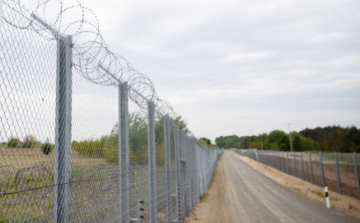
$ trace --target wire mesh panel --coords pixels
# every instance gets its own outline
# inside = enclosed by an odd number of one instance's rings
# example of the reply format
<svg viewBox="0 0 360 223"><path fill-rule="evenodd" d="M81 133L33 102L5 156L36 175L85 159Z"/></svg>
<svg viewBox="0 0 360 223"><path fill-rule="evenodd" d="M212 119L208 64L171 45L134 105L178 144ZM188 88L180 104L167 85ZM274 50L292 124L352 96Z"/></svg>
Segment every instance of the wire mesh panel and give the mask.
<svg viewBox="0 0 360 223"><path fill-rule="evenodd" d="M140 200L144 202L143 208L145 210L141 212L141 216L144 216L144 221L149 223L149 179L148 156L148 121L147 114L140 111L134 103L130 102L129 125L129 145L130 167L130 194L130 200L131 218L135 219L138 217L139 209L138 204Z"/></svg>
<svg viewBox="0 0 360 223"><path fill-rule="evenodd" d="M294 175L300 178L302 178L302 168L301 157L301 153L299 152L295 152L294 155L294 162L296 162L295 166L296 168L296 175Z"/></svg>
<svg viewBox="0 0 360 223"><path fill-rule="evenodd" d="M181 223L198 202L199 198L207 189L217 161L222 152L219 148L210 149L197 146L191 133L179 131L178 127L173 120L177 117L170 104L157 98L154 87L149 78L133 69L131 65L122 57L114 54L108 49L99 32L96 16L89 9L78 3L61 2L62 9L55 20L47 19L46 11L55 5L40 0L31 14L21 6L20 1L5 0L0 40L0 91L0 222L169 222L176 221ZM81 21L74 21L72 16L66 19L63 12L80 8ZM170 127L165 132L164 119L165 115L171 122ZM37 14L42 7L43 18ZM90 14L95 21L86 20ZM168 133L166 143L164 133Z"/></svg>
<svg viewBox="0 0 360 223"><path fill-rule="evenodd" d="M338 153L338 158L339 168L341 179L341 183L343 194L348 195L354 197L358 197L357 190L357 186L356 177L354 171L355 168L353 154Z"/></svg>
<svg viewBox="0 0 360 223"><path fill-rule="evenodd" d="M176 200L177 194L177 171L176 167L175 140L175 130L176 126L172 123L170 123L170 130L169 128L170 134L170 150L171 170L170 174L171 178L170 180L171 180L170 184L171 190L170 192L171 196L171 207L172 212L171 214L171 218L173 221L177 219L177 198Z"/></svg>
<svg viewBox="0 0 360 223"><path fill-rule="evenodd" d="M304 170L305 180L309 182L311 182L311 177L310 162L308 153L303 153L303 162Z"/></svg>
<svg viewBox="0 0 360 223"><path fill-rule="evenodd" d="M314 183L315 184L319 186L322 186L322 176L321 171L320 160L319 153L312 153L312 167L313 171Z"/></svg>
<svg viewBox="0 0 360 223"><path fill-rule="evenodd" d="M165 151L164 132L165 134L164 127L164 121L166 120L161 119L160 120L156 120L155 129L155 141L156 163L156 190L157 216L157 220L159 223L162 222L166 222L166 213L167 215L166 208L166 192L167 194L166 187L166 178L167 174L165 164Z"/></svg>
<svg viewBox="0 0 360 223"><path fill-rule="evenodd" d="M74 75L73 80L73 103L72 107L73 111L72 131L71 174L71 187L72 209L71 220L74 222L111 222L118 221L119 215L119 157L118 159L119 150L118 97L117 88L112 86L101 86L84 80L84 78L78 75Z"/></svg>
<svg viewBox="0 0 360 223"><path fill-rule="evenodd" d="M1 26L0 41L0 123L0 215L0 222L53 222L53 211L52 213L54 194L54 158L55 120L57 43L43 38L33 31L17 29L4 21ZM18 24L25 24L28 20L5 2L3 16L8 20Z"/></svg>
<svg viewBox="0 0 360 223"><path fill-rule="evenodd" d="M295 176L295 164L294 157L293 153L290 153L289 151L288 156L288 162L290 174L291 175Z"/></svg>
<svg viewBox="0 0 360 223"><path fill-rule="evenodd" d="M336 191L338 191L336 165L335 160L334 153L323 153L323 165L325 177L326 186L331 190Z"/></svg>
<svg viewBox="0 0 360 223"><path fill-rule="evenodd" d="M335 153L312 153L288 152L266 151L247 150L248 157L256 160L256 151L258 154L259 162L277 168L291 175L294 175L300 178L308 181L322 187L324 183L331 191L340 191L344 194L357 198L359 198L360 189L358 187L360 176L356 177L360 172L360 170L356 171L355 158L359 159L359 154L353 153L337 153L339 170L339 175L336 168ZM339 183L338 179L341 179L341 184L339 187ZM236 153L239 150L234 149ZM320 164L322 159L322 165Z"/></svg>

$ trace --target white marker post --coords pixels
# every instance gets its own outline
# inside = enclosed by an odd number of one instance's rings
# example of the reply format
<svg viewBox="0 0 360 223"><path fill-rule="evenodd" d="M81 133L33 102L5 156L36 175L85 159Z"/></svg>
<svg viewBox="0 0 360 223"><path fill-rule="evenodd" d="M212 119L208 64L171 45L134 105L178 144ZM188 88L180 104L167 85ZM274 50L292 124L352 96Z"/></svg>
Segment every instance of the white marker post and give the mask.
<svg viewBox="0 0 360 223"><path fill-rule="evenodd" d="M328 194L328 187L326 187L328 186L324 187L325 195L326 203L326 207L329 208L330 208L330 200Z"/></svg>

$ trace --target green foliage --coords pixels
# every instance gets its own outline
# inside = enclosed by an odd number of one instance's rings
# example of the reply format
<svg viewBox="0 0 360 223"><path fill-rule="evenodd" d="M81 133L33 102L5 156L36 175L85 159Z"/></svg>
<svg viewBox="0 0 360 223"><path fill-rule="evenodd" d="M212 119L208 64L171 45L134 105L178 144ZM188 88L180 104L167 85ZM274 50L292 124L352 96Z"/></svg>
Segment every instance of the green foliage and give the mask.
<svg viewBox="0 0 360 223"><path fill-rule="evenodd" d="M290 149L290 143L289 136L284 132L280 130L275 130L269 133L268 137L266 137L265 144L267 148L270 148L270 150L276 150L285 151L289 151Z"/></svg>
<svg viewBox="0 0 360 223"><path fill-rule="evenodd" d="M156 154L156 165L158 165L163 166L165 163L165 150L164 150L165 148L163 143L159 144L156 144L155 150Z"/></svg>
<svg viewBox="0 0 360 223"><path fill-rule="evenodd" d="M225 149L232 148L239 148L240 145L242 141L241 140L238 136L234 135L230 135L232 136L222 136L218 137L215 139L215 143L221 148L227 148Z"/></svg>
<svg viewBox="0 0 360 223"><path fill-rule="evenodd" d="M338 126L328 126L323 128L319 127L314 129L310 129L306 128L305 130L300 131L300 134L308 138L310 138L314 141L315 149L321 151L326 151L333 152L331 151L340 152L346 152L359 151L360 143L360 129L358 129L354 126L345 128Z"/></svg>
<svg viewBox="0 0 360 223"><path fill-rule="evenodd" d="M41 147L41 151L42 149L43 154L48 155L53 150L54 146L54 145L48 142L44 143Z"/></svg>
<svg viewBox="0 0 360 223"><path fill-rule="evenodd" d="M349 151L350 152L355 152L359 153L360 151L360 145L356 145L354 142L350 142Z"/></svg>
<svg viewBox="0 0 360 223"><path fill-rule="evenodd" d="M20 142L19 138L15 137L10 137L10 138L7 143L7 147L11 148L20 147L21 145L21 140Z"/></svg>
<svg viewBox="0 0 360 223"><path fill-rule="evenodd" d="M117 146L111 146L106 149L105 149L104 153L104 157L109 163L118 164L119 160L118 157L119 159L118 154L119 156L119 151Z"/></svg>
<svg viewBox="0 0 360 223"><path fill-rule="evenodd" d="M99 158L103 157L103 156L105 145L108 141L108 136L103 136L99 139L94 139L84 140L79 142L75 142L75 140L72 144L72 149L75 151L79 152L80 154L95 158Z"/></svg>
<svg viewBox="0 0 360 223"><path fill-rule="evenodd" d="M148 150L147 146L148 142L147 141L148 137L147 133L148 129L147 121L145 117L142 113L138 112L134 113L131 113L129 119L129 137L130 157L130 161L144 165L147 163L148 155L147 157ZM157 130L161 129L161 125L157 123L156 128Z"/></svg>
<svg viewBox="0 0 360 223"><path fill-rule="evenodd" d="M208 146L208 143L200 138L196 140L196 143L201 146L206 147Z"/></svg>
<svg viewBox="0 0 360 223"><path fill-rule="evenodd" d="M299 132L292 132L291 137L294 151L310 151L314 150L332 152L360 152L360 130L353 126L344 128L339 126L329 126L322 128L318 127L314 129L309 129L307 128ZM218 146L224 148L236 148L245 149L254 148L261 149L261 139L263 143L263 149L270 150L290 151L290 142L289 135L283 131L279 130L275 130L267 134L262 134L259 136L243 136L239 137L235 135L217 137L215 141Z"/></svg>
<svg viewBox="0 0 360 223"><path fill-rule="evenodd" d="M211 144L211 140L205 137L200 137L199 140L201 140L205 142L207 146L211 146L212 142Z"/></svg>
<svg viewBox="0 0 360 223"><path fill-rule="evenodd" d="M309 151L316 150L315 144L313 140L302 135L300 133L292 132L293 142L293 150L296 151Z"/></svg>
<svg viewBox="0 0 360 223"><path fill-rule="evenodd" d="M187 122L181 117L183 116L179 116L177 117L173 120L177 126L178 126L180 130L184 131L186 133L190 132L189 131L187 127Z"/></svg>
<svg viewBox="0 0 360 223"><path fill-rule="evenodd" d="M293 150L296 151L302 151L302 145L300 137L298 135L296 136L295 137L293 141Z"/></svg>

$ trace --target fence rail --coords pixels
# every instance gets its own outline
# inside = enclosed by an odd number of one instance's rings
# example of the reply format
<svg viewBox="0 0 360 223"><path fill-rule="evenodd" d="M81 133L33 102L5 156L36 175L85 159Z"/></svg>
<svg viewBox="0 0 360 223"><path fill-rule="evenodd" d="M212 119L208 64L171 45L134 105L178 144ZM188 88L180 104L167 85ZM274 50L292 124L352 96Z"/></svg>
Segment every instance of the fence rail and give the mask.
<svg viewBox="0 0 360 223"><path fill-rule="evenodd" d="M122 57L110 51L101 36L95 15L83 5L75 1L59 1L60 9L56 14L49 1L40 2L30 11L21 6L21 1L5 0L0 33L0 192L0 222L153 222L182 222L199 201L199 197L206 192L217 161L222 152L222 149L202 147L196 144L196 139L189 130L179 127L175 121L178 116L167 101L159 99L149 78L138 72ZM75 15L71 10L79 10L80 20L72 20ZM55 19L47 18L51 14Z"/></svg>
<svg viewBox="0 0 360 223"><path fill-rule="evenodd" d="M233 149L238 153L244 156L247 156L252 159L277 169L283 172L297 177L323 187L327 186L330 190L337 191L340 193L360 199L360 174L359 176L360 169L358 161L359 159L359 154L355 153L330 153L298 152L269 151L261 150L245 150Z"/></svg>

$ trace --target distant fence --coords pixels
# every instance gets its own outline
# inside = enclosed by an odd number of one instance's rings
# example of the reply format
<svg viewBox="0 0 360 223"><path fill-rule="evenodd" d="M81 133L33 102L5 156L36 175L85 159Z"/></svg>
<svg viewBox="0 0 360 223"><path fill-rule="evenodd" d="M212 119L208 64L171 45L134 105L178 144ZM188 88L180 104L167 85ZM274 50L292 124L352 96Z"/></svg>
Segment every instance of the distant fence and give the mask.
<svg viewBox="0 0 360 223"><path fill-rule="evenodd" d="M191 132L178 126L176 114L169 103L158 98L153 85L149 78L138 72L122 57L109 51L100 34L96 16L88 9L77 1L67 1L59 0L58 4L51 4L47 1L37 1L32 11L25 9L18 0L5 0L0 35L0 222L127 222L182 222L199 201L199 197L206 192L217 161L222 152L222 149L200 147ZM79 20L73 20L77 15Z"/></svg>
<svg viewBox="0 0 360 223"><path fill-rule="evenodd" d="M327 186L330 190L337 191L341 194L343 194L357 198L360 198L360 170L358 161L360 157L358 153L326 153L318 152L320 153L308 152L284 152L280 151L252 150L241 150L235 149L233 150L242 155L247 156L252 159L277 169L283 172L297 177L323 187Z"/></svg>

